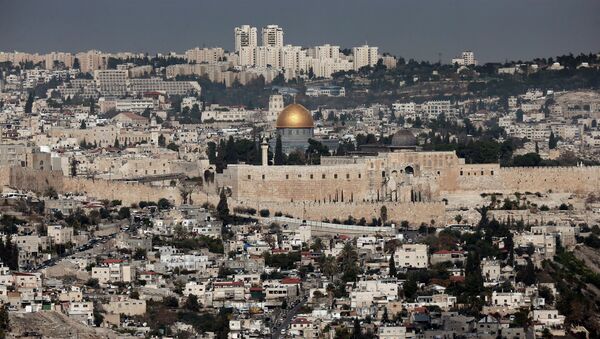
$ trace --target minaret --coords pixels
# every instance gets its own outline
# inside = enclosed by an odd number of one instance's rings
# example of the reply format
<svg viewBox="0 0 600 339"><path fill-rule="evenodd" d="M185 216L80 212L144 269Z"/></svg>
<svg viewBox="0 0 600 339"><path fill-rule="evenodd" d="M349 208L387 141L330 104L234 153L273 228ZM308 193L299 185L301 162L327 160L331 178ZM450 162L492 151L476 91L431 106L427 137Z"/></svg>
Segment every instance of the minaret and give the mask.
<svg viewBox="0 0 600 339"><path fill-rule="evenodd" d="M261 145L262 161L262 166L268 166L268 144L266 140L263 136Z"/></svg>

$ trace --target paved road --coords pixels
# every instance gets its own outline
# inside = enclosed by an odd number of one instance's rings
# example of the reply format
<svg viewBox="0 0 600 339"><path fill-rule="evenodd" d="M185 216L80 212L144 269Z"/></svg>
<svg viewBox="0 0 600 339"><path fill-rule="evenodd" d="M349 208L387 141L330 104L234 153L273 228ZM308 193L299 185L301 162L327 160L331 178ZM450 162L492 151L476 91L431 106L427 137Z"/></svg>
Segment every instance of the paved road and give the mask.
<svg viewBox="0 0 600 339"><path fill-rule="evenodd" d="M116 233L111 235L107 236L103 239L92 239L85 245L89 246L89 247L81 251L76 250L72 253L65 254L59 257L55 257L35 268L29 271L38 271L55 266L60 263L64 260L67 260L72 257L79 258L85 257L89 255L101 254L114 249L114 240L116 236Z"/></svg>
<svg viewBox="0 0 600 339"><path fill-rule="evenodd" d="M281 330L286 329L288 328L291 322L302 306L306 303L306 299L302 298L300 302L291 309L287 310L287 313L283 313L285 314L285 318L283 322L278 326L276 326L273 330L272 337L273 339L277 339L279 338L281 334Z"/></svg>

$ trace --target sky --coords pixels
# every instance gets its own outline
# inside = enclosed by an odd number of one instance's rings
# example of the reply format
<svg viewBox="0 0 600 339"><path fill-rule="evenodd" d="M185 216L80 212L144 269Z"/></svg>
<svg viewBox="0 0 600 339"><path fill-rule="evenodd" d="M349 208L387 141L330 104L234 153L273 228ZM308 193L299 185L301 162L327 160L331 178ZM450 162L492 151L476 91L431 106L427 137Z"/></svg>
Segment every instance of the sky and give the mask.
<svg viewBox="0 0 600 339"><path fill-rule="evenodd" d="M480 62L530 59L536 57L549 57L567 53L600 52L600 0L294 0L0 0L0 51L46 52L55 51L75 52L96 49L107 52L125 51L154 53L171 51L182 52L190 48L219 46L229 50L233 50L233 31L235 26L249 24L260 28L269 24L278 24L285 30L284 43L306 46L329 43L346 47L358 46L366 43L379 47L381 52L386 52L409 59L437 61L441 52L441 58L445 63L464 50L473 50Z"/></svg>

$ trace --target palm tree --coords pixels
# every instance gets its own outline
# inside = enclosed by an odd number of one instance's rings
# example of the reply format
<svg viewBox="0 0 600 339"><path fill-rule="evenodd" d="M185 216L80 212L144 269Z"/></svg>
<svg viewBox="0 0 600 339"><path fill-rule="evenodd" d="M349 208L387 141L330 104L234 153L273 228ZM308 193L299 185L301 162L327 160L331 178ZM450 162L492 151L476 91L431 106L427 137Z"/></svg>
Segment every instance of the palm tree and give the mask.
<svg viewBox="0 0 600 339"><path fill-rule="evenodd" d="M320 264L322 273L326 276L332 281L335 274L337 273L338 269L336 258L330 255L328 256L324 257L323 256Z"/></svg>

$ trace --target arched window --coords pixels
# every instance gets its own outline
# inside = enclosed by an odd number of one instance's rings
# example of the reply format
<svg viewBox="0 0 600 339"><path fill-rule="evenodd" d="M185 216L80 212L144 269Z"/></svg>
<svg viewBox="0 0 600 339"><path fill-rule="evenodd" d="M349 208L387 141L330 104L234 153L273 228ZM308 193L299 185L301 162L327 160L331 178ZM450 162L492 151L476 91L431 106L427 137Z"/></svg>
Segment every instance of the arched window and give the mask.
<svg viewBox="0 0 600 339"><path fill-rule="evenodd" d="M404 170L406 174L409 174L414 175L414 170L412 166L406 166Z"/></svg>

